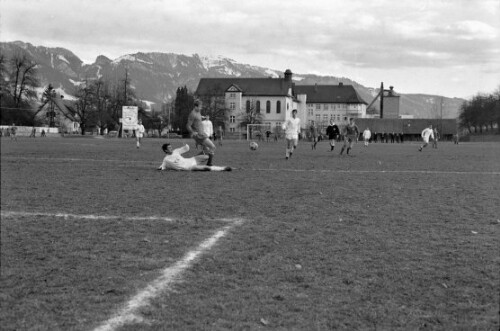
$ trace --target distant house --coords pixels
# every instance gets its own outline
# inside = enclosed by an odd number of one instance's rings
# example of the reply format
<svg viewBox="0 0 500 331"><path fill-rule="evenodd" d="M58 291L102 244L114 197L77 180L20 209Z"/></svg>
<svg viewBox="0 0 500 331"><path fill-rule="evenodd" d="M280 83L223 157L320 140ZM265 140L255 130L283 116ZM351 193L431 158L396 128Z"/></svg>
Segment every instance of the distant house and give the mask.
<svg viewBox="0 0 500 331"><path fill-rule="evenodd" d="M284 77L272 78L201 78L195 93L195 96L213 101L217 100L223 102L228 112L228 122L225 126L226 132L235 134L240 132L243 115L251 109L261 114L263 119L263 124L267 124L273 129L280 126L290 117L292 109L296 109L304 129L313 120L319 125L326 125L331 118L340 123L346 121L348 117L365 117L367 103L362 99L353 86L340 84L336 85L296 85L292 80L293 73L288 69L284 72Z"/></svg>
<svg viewBox="0 0 500 331"><path fill-rule="evenodd" d="M55 93L52 99L52 103L47 103L41 110L37 115L40 120L50 125L50 117L53 116L54 120L55 127L57 127L61 133L80 133L80 125L78 120L78 116L73 107L74 106L72 101L64 99L61 95ZM54 113L51 115L52 111Z"/></svg>

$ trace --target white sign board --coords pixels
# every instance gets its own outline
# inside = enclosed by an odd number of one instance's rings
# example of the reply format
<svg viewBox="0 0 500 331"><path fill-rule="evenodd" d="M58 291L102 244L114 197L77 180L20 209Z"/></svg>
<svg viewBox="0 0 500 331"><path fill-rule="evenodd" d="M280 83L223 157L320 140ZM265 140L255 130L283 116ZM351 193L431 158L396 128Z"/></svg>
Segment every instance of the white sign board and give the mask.
<svg viewBox="0 0 500 331"><path fill-rule="evenodd" d="M138 107L136 106L123 106L122 109L122 126L123 130L134 130L136 127L138 123Z"/></svg>

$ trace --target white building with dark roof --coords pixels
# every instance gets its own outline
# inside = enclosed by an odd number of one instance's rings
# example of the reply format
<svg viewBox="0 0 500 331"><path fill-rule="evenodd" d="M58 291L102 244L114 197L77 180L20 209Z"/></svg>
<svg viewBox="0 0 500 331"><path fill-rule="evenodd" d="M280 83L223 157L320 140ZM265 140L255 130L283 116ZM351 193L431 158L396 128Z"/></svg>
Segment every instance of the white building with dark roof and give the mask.
<svg viewBox="0 0 500 331"><path fill-rule="evenodd" d="M292 72L288 69L281 78L201 78L195 94L196 96L206 99L223 101L228 113L228 122L225 126L226 133L235 133L240 132L241 115L251 108L260 113L263 119L263 124L268 124L273 129L278 127L290 117L292 109L297 109L299 118L301 118L302 127L306 128L313 119L319 125L328 125L329 120L333 119L338 123L343 123L350 117L360 118L366 116L366 102L362 99L353 86L340 84L336 85L296 85L292 80Z"/></svg>

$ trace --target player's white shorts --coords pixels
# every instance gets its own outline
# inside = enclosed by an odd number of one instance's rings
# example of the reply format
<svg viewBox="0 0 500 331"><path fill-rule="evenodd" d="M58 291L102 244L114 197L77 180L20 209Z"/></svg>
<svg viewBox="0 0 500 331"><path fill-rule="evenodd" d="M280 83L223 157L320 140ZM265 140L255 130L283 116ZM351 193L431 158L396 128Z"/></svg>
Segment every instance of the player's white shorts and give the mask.
<svg viewBox="0 0 500 331"><path fill-rule="evenodd" d="M291 140L298 141L298 134L287 134L286 137L287 140Z"/></svg>
<svg viewBox="0 0 500 331"><path fill-rule="evenodd" d="M422 138L425 143L429 143L429 138L431 137L427 136L426 136L422 137Z"/></svg>
<svg viewBox="0 0 500 331"><path fill-rule="evenodd" d="M143 134L141 133L136 133L136 137L139 138L143 138Z"/></svg>

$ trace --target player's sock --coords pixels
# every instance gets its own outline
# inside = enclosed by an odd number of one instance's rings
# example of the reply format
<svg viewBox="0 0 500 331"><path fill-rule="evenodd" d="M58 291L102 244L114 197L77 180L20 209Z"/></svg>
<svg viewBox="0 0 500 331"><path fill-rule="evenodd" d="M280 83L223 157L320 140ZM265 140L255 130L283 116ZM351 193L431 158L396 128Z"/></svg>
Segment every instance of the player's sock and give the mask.
<svg viewBox="0 0 500 331"><path fill-rule="evenodd" d="M206 165L208 166L212 166L213 154L209 154L209 157Z"/></svg>
<svg viewBox="0 0 500 331"><path fill-rule="evenodd" d="M347 154L349 154L351 148L348 147L346 153Z"/></svg>
<svg viewBox="0 0 500 331"><path fill-rule="evenodd" d="M232 168L228 166L227 165L224 169L224 171L232 171Z"/></svg>
<svg viewBox="0 0 500 331"><path fill-rule="evenodd" d="M340 152L340 155L342 155L344 150L344 148L343 146Z"/></svg>

